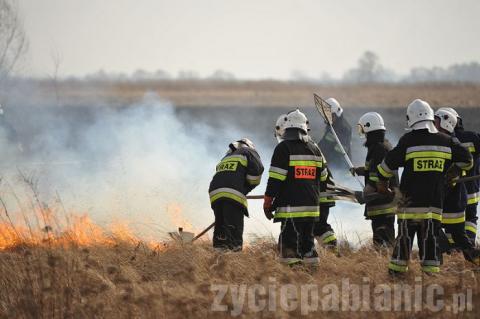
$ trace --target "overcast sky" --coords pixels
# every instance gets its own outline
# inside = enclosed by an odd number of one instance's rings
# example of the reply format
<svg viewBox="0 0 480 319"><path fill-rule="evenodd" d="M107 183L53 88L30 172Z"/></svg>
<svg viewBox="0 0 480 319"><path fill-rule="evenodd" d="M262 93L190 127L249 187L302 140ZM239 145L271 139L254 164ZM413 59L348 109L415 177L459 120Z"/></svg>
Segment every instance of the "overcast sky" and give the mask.
<svg viewBox="0 0 480 319"><path fill-rule="evenodd" d="M30 43L30 53L24 67L24 73L40 76L51 74L53 69L52 54L60 56L60 75L82 75L100 70L130 73L139 68L151 71L162 69L174 74L181 70L196 70L204 77L217 69L227 70L242 78L262 78L267 77L288 78L293 70L300 70L316 77L324 71L334 76L341 76L345 70L355 65L358 58L366 49L376 52L384 65L400 73L405 73L414 66L445 66L459 62L480 61L480 1L476 0L391 0L290 0L55 0L19 0L20 5Z"/></svg>

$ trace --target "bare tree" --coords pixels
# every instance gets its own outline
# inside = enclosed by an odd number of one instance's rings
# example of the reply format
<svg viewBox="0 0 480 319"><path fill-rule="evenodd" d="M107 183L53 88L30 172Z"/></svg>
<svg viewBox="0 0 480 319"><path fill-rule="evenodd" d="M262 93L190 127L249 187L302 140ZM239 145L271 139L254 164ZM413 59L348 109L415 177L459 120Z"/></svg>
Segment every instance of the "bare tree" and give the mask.
<svg viewBox="0 0 480 319"><path fill-rule="evenodd" d="M22 21L19 17L17 2L10 0L0 0L0 78L6 77L14 70L15 66L24 53L27 51L28 44Z"/></svg>

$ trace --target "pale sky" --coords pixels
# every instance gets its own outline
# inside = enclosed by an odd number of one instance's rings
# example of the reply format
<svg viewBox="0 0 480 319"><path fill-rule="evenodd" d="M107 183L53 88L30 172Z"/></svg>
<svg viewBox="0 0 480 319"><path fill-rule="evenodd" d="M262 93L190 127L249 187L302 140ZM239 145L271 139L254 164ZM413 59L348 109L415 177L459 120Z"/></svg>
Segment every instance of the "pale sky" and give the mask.
<svg viewBox="0 0 480 319"><path fill-rule="evenodd" d="M83 75L102 69L109 72L132 72L139 68L151 71L162 69L174 75L181 70L195 70L205 77L217 69L231 71L239 78L288 78L293 70L301 70L312 76L318 76L324 71L336 77L355 64L362 52L369 50L376 52L384 65L400 73L406 73L410 68L418 66L445 66L461 62L480 61L480 0L329 0L59 0L19 0L20 5L30 43L30 50L23 73L45 77L53 72L52 54L60 57L60 75Z"/></svg>

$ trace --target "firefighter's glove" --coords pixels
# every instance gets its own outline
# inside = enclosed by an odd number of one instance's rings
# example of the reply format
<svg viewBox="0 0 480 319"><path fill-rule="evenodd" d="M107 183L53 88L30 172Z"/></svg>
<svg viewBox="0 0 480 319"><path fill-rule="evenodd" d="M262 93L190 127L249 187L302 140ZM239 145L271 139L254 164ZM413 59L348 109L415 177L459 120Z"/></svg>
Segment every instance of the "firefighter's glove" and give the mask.
<svg viewBox="0 0 480 319"><path fill-rule="evenodd" d="M447 170L446 176L448 185L454 186L455 185L455 181L461 176L462 172L461 170L458 166L454 165Z"/></svg>
<svg viewBox="0 0 480 319"><path fill-rule="evenodd" d="M389 184L388 181L382 180L381 180L376 184L377 192L386 196L391 197L393 198L395 194L394 191L389 188Z"/></svg>
<svg viewBox="0 0 480 319"><path fill-rule="evenodd" d="M265 195L264 197L264 201L263 208L266 218L270 220L274 217L272 213L273 209L273 197L272 197Z"/></svg>
<svg viewBox="0 0 480 319"><path fill-rule="evenodd" d="M360 176L364 176L365 174L365 168L363 167L353 167L349 169L351 174L355 176L356 175Z"/></svg>

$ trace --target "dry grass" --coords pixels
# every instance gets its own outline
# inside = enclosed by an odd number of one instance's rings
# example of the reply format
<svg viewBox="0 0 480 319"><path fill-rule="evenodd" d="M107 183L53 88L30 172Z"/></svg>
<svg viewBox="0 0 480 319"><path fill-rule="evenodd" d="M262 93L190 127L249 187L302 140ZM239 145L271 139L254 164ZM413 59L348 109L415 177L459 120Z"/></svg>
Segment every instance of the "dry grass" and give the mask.
<svg viewBox="0 0 480 319"><path fill-rule="evenodd" d="M351 107L360 106L403 107L416 98L422 98L430 102L433 107L448 105L468 107L478 107L480 103L480 85L470 84L397 84L345 85L318 85L307 83L272 81L239 81L229 82L201 80L195 81L177 81L110 82L62 82L58 84L58 91L60 100L79 105L88 105L99 100L115 105L124 105L137 101L143 97L146 92L154 92L178 106L228 106L267 107L289 107L296 106L303 107L313 105L312 93L316 92L323 96L335 96L344 106ZM44 97L53 99L55 91L51 82L41 81L38 86Z"/></svg>
<svg viewBox="0 0 480 319"><path fill-rule="evenodd" d="M0 314L6 318L189 318L219 318L230 317L229 313L211 311L214 294L210 284L261 284L267 286L273 279L279 284L317 284L322 286L331 283L339 284L342 278L349 278L351 283L362 283L362 278L367 277L372 285L384 283L393 284L386 272L387 256L365 247L355 251L347 247L340 258L327 251L321 251L321 266L315 273L305 268L292 269L278 263L273 242L269 241L258 242L249 246L241 253L220 254L213 251L207 242L184 245L169 243L155 247L132 238L128 239L112 236L110 241L102 244L80 244L74 240L60 243L53 238L40 243L32 244L18 242L0 251ZM474 300L478 308L479 276L459 256L448 257L441 276L423 278L423 286L434 282L443 285L447 296L470 287L475 291ZM289 312L278 309L273 312L262 312L261 318L294 318L300 314L300 310ZM369 315L376 318L412 318L414 313L378 312ZM335 312L328 315L334 318L364 318L366 313ZM415 265L405 282L415 285L414 274L420 275L419 267ZM258 317L246 307L241 318ZM415 318L428 318L428 312L415 313ZM233 309L232 299L228 297L223 302ZM475 318L475 307L473 311L461 316ZM455 318L454 314L444 313L444 318ZM313 313L306 317L319 317Z"/></svg>

